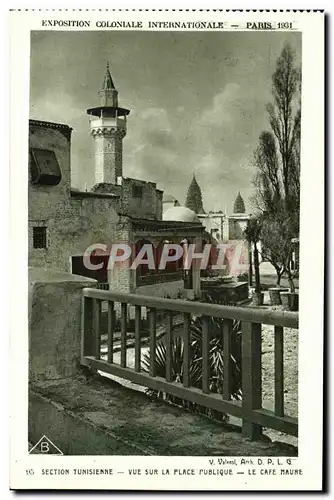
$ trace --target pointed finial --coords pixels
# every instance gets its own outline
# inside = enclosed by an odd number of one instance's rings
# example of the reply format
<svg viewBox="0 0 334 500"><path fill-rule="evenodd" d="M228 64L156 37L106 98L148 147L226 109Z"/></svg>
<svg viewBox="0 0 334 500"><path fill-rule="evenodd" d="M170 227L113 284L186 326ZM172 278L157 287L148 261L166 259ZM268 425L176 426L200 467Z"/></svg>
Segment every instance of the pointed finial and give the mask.
<svg viewBox="0 0 334 500"><path fill-rule="evenodd" d="M103 83L102 90L106 90L115 89L114 83L111 76L109 68L109 61L107 60L106 66L106 70Z"/></svg>

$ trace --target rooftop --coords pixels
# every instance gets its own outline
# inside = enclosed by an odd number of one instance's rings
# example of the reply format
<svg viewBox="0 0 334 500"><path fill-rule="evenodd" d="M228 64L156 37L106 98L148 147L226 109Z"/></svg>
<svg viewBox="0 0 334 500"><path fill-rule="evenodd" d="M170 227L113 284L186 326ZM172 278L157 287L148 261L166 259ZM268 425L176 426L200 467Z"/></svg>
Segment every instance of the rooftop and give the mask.
<svg viewBox="0 0 334 500"><path fill-rule="evenodd" d="M90 191L80 191L75 189L71 189L70 192L71 197L79 197L83 198L87 197L96 198L112 198L114 199L119 198L119 195L110 193L97 193Z"/></svg>
<svg viewBox="0 0 334 500"><path fill-rule="evenodd" d="M194 223L200 223L199 219L194 211L184 206L175 206L170 208L164 212L163 217L164 221L170 221Z"/></svg>
<svg viewBox="0 0 334 500"><path fill-rule="evenodd" d="M32 127L50 128L55 129L59 129L68 140L70 139L73 128L69 126L68 125L59 123L46 121L31 119L29 119L29 128Z"/></svg>

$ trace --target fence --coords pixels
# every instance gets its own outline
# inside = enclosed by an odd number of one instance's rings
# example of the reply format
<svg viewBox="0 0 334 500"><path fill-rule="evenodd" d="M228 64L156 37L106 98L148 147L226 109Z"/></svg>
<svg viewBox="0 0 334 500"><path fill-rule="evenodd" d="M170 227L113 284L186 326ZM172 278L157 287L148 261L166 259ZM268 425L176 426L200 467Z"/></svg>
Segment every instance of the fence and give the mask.
<svg viewBox="0 0 334 500"><path fill-rule="evenodd" d="M109 290L109 283L107 282L98 282L97 285L97 289L104 290Z"/></svg>
<svg viewBox="0 0 334 500"><path fill-rule="evenodd" d="M298 420L284 414L284 376L283 339L284 327L298 328L298 313L261 310L250 308L234 307L179 300L166 299L85 288L83 292L82 305L82 343L81 364L128 380L155 390L159 390L185 400L225 413L241 418L243 423L243 434L252 439L260 438L262 427L272 428L292 435L298 435ZM274 325L275 340L274 345L275 408L272 412L262 407L262 399L261 332L262 324ZM210 393L209 386L210 375L209 346L210 338L209 317L224 318L222 335L224 344L224 369L223 394ZM231 383L230 336L234 320L240 320L242 327L242 401L231 400ZM190 341L190 325L191 315L201 316L202 329L202 389L191 387L189 369L191 352ZM183 315L183 384L172 381L172 368L173 316L176 312ZM155 350L156 352L157 310L166 312L168 316L166 336L166 378L156 376ZM141 371L141 307L147 308L149 322L150 346L150 362L149 373ZM135 307L135 356L134 369L127 367L127 313L128 305ZM101 359L101 334L100 329L101 303L106 301L108 305L108 357L106 361ZM121 342L120 365L113 362L113 348L115 328L115 303L120 303Z"/></svg>

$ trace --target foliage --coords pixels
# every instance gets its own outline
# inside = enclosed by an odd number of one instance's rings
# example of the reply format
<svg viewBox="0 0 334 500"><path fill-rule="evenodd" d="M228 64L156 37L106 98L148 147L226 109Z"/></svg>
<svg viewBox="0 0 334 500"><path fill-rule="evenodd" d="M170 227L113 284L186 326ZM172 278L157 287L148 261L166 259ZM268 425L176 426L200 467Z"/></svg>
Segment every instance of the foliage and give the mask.
<svg viewBox="0 0 334 500"><path fill-rule="evenodd" d="M262 223L261 241L263 246L263 256L273 264L276 270L278 285L283 272L287 273L292 291L294 291L293 277L290 267L291 258L293 247L290 241L297 236L299 232L300 190L300 126L301 122L300 91L301 78L299 69L295 67L295 55L289 44L285 44L281 54L277 61L276 68L272 78L272 84L273 102L267 105L271 130L262 132L259 138L259 144L254 153L254 164L257 171L254 182L256 190L255 202L257 208L261 215Z"/></svg>
<svg viewBox="0 0 334 500"><path fill-rule="evenodd" d="M221 394L223 389L224 369L222 328L224 319L209 317L209 330L211 338L209 346L210 374L210 392ZM190 347L191 353L189 370L190 386L197 388L202 388L202 333L201 322L199 318L192 317L190 328ZM231 397L235 399L241 399L241 325L239 321L235 321L233 325L233 329L231 333L231 347L230 358L232 362L231 375L232 384L231 389ZM209 416L218 420L226 420L226 415L209 409L200 405L172 396L161 391L148 390L148 393L156 397L164 399L170 402L184 407L196 412ZM184 343L182 337L174 337L172 344L172 381L182 383L184 367L183 360L183 355ZM166 348L165 341L162 340L157 343L156 350L156 375L165 379L166 373ZM150 360L150 354L148 353L142 357L142 366L143 370L149 372Z"/></svg>
<svg viewBox="0 0 334 500"><path fill-rule="evenodd" d="M247 241L251 248L253 247L254 266L255 270L255 292L259 294L261 291L260 275L258 246L257 246L261 236L262 225L262 221L260 218L253 216L248 222L247 226L245 230L245 237Z"/></svg>
<svg viewBox="0 0 334 500"><path fill-rule="evenodd" d="M188 208L193 211L197 214L201 213L205 213L203 206L201 189L196 179L195 174L194 174L191 182L189 186L186 198L185 205Z"/></svg>
<svg viewBox="0 0 334 500"><path fill-rule="evenodd" d="M239 191L238 194L236 198L234 203L234 207L233 212L236 213L245 213L246 210L245 207L244 201Z"/></svg>

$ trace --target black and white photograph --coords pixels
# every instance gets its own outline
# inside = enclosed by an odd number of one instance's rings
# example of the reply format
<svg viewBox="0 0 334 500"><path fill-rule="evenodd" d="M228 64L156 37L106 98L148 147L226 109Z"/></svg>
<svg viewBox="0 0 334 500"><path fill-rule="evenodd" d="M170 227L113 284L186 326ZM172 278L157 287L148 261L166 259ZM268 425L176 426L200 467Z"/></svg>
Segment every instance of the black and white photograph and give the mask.
<svg viewBox="0 0 334 500"><path fill-rule="evenodd" d="M26 139L26 174L27 212L20 213L27 251L27 371L24 383L27 393L25 459L29 463L24 480L38 487L79 488L106 488L135 489L172 489L177 481L187 481L187 489L226 489L226 482L247 490L248 481L264 482L259 489L282 483L282 489L293 489L305 481L301 436L305 407L301 399L307 362L300 347L318 336L320 343L314 357L321 373L321 331L308 330L306 303L312 303L316 288L311 280L321 265L321 230L314 250L320 257L313 270L306 262L307 242L301 235L308 215L302 209L310 192L309 135L303 120L312 125L306 104L310 102L309 70L305 70L305 36L299 16L274 17L208 15L176 16L110 13L77 16L47 12L39 14L29 31L28 81L29 106L27 119L20 126ZM322 218L320 192L318 209L307 223L315 229ZM323 148L320 125L313 148ZM323 165L313 187L320 190ZM321 25L318 21L319 51L321 55Z"/></svg>

